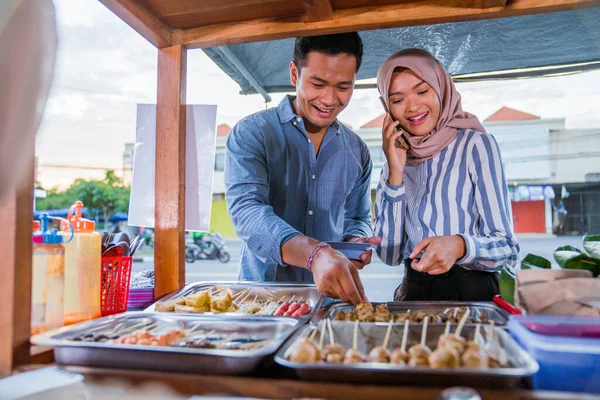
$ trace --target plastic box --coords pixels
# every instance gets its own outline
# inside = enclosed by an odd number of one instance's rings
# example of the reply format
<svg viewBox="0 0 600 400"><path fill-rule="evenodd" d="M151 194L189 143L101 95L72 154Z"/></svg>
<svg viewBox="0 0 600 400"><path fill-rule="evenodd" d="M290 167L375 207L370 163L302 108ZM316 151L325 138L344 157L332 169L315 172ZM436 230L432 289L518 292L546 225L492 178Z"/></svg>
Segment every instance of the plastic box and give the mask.
<svg viewBox="0 0 600 400"><path fill-rule="evenodd" d="M511 334L529 353L539 364L539 370L532 378L534 389L594 393L600 394L600 337L586 337L595 325L600 327L600 319L579 317L539 315L537 316L512 316L509 321L507 327ZM552 333L546 334L534 333L527 325L539 332ZM558 336L557 333L563 334L567 333L575 336Z"/></svg>

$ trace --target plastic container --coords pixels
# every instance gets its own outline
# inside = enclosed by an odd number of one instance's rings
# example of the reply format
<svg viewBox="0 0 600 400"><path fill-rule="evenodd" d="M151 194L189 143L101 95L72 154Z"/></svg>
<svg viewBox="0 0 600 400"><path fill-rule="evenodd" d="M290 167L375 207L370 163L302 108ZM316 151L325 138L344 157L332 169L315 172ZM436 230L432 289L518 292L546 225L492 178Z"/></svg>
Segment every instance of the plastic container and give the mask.
<svg viewBox="0 0 600 400"><path fill-rule="evenodd" d="M118 313L125 312L127 308L130 282L132 265L132 257L101 257L101 310L102 316L112 315Z"/></svg>
<svg viewBox="0 0 600 400"><path fill-rule="evenodd" d="M63 245L64 237L55 229L49 229L49 219L63 219L49 217L44 212L40 219L40 230L33 233L32 288L31 323L31 336L63 326L64 320L64 287L65 249Z"/></svg>
<svg viewBox="0 0 600 400"><path fill-rule="evenodd" d="M593 393L600 394L600 338L580 337L581 327L600 326L600 320L596 318L561 316L540 315L536 316L512 316L507 326L512 335L538 362L540 367L538 372L532 377L532 382L535 389ZM537 330L551 332L552 336L533 332L527 326ZM570 332L578 336L557 336L556 332ZM587 327L582 331L588 331Z"/></svg>
<svg viewBox="0 0 600 400"><path fill-rule="evenodd" d="M101 265L101 234L95 231L95 222L82 217L83 202L77 201L69 210L68 219L75 233L71 242L65 244L65 284L64 307L64 324L68 325L100 317L101 313L100 279ZM61 230L65 235L69 230L69 223L61 223Z"/></svg>

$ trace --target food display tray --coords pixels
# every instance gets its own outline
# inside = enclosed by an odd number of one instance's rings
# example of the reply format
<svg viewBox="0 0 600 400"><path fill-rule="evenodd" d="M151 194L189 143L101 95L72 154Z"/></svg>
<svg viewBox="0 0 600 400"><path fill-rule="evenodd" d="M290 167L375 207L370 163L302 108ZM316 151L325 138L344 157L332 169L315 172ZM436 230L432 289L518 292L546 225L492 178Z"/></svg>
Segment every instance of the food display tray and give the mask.
<svg viewBox="0 0 600 400"><path fill-rule="evenodd" d="M282 346L275 356L275 363L294 371L299 378L308 380L350 382L420 385L429 386L462 386L496 388L514 388L522 378L528 377L536 373L539 367L536 361L518 345L504 329L494 328L494 332L508 357L509 367L484 369L476 369L461 367L454 369L402 366L386 363L335 364L322 362L308 363L293 362L288 359L291 349L298 340L308 336L320 327L310 324L302 327ZM358 348L365 355L376 346L381 346L385 337L387 326L368 323L359 323ZM354 324L332 321L335 342L348 350L352 346ZM444 325L428 325L426 345L433 349L437 348L437 340L444 331ZM388 347L389 351L400 346L403 330L403 326L393 326ZM422 325L410 324L407 349L420 341ZM473 338L475 327L464 325L461 335L469 340ZM329 336L325 334L325 343L329 343ZM320 337L318 333L315 338L317 345ZM457 327L454 323L452 331ZM492 330L488 325L487 330Z"/></svg>
<svg viewBox="0 0 600 400"><path fill-rule="evenodd" d="M55 359L58 364L96 367L119 368L232 375L246 374L252 372L265 361L272 359L272 355L299 326L300 320L292 318L264 317L243 318L221 318L213 316L136 312L115 315L61 328L32 337L31 342L37 345L53 346ZM106 342L89 342L72 340L84 334L97 334L119 332L142 323L144 327L153 324L159 324L160 328L156 328L157 332L165 332L171 329L190 329L194 327L207 333L214 330L214 334L226 337L236 332L235 342L239 344L271 340L260 347L248 350L214 349L168 346L155 346L131 344L118 344Z"/></svg>
<svg viewBox="0 0 600 400"><path fill-rule="evenodd" d="M380 304L386 304L389 311L393 314L405 313L409 310L413 314L419 311L423 311L427 313L442 313L446 310L450 310L448 314L452 314L452 310L456 308L465 309L465 307L470 308L470 316L480 318L484 316L487 321L494 321L495 326L505 326L509 318L509 314L503 309L492 302L429 302L412 301L408 302L398 302L372 303L374 307ZM335 315L340 311L346 312L354 310L354 306L346 303L337 302L325 307L321 307L310 321L313 323L318 323L324 319L334 319ZM377 324L382 324L387 325L387 322L374 322ZM428 324L437 324L430 320ZM474 325L472 322L465 325ZM342 322L351 322L349 321L339 321ZM397 322L399 325L403 322ZM419 324L422 322L413 322Z"/></svg>
<svg viewBox="0 0 600 400"><path fill-rule="evenodd" d="M222 282L198 282L187 285L180 290L166 296L157 302L146 308L145 312L156 312L156 303L160 302L164 302L178 298L188 296L197 292L216 287L222 288L226 287L231 291L233 296L237 293L250 290L250 294L242 296L246 298L246 302L252 302L256 298L257 302L265 302L270 299L273 301L290 301L293 297L293 301L297 301L301 298L303 303L307 303L312 308L311 312L298 318L304 320L312 318L320 308L324 297L319 294L314 284L279 283L263 282ZM236 312L217 313L207 312L199 314L180 313L172 312L166 312L163 314L200 315L217 315L225 317L271 317L273 315L251 314Z"/></svg>

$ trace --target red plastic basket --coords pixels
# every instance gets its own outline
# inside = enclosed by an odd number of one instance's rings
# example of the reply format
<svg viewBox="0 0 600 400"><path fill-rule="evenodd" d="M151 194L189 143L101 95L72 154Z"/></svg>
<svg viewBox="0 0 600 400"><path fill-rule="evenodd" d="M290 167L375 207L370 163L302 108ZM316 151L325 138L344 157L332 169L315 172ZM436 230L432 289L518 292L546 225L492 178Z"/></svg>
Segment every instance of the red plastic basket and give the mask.
<svg viewBox="0 0 600 400"><path fill-rule="evenodd" d="M102 272L101 285L101 310L102 316L110 315L118 313L125 312L127 307L130 281L132 268L132 257L101 257Z"/></svg>

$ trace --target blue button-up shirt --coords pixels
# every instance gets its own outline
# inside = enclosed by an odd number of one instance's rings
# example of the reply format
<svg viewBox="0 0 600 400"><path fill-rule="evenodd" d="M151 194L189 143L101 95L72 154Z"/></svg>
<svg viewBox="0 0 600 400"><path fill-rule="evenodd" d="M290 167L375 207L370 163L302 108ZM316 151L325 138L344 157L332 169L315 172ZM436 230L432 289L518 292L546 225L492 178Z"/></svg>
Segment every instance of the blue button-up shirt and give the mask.
<svg viewBox="0 0 600 400"><path fill-rule="evenodd" d="M321 241L340 241L353 236L372 236L370 182L372 163L367 146L359 136L337 121L330 126L324 137L317 156L311 140L304 127L303 119L294 113L292 106L293 97L287 95L277 108L265 110L246 117L236 124L228 137L225 168L226 198L229 212L237 234L243 240L239 276L239 280L313 282L312 273L308 270L287 265L282 261L281 246L294 235L303 234Z"/></svg>

